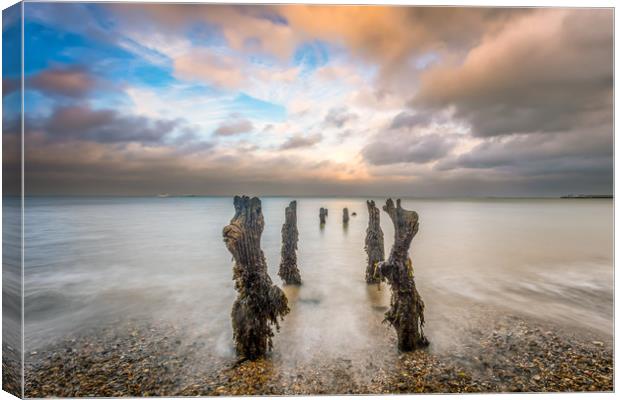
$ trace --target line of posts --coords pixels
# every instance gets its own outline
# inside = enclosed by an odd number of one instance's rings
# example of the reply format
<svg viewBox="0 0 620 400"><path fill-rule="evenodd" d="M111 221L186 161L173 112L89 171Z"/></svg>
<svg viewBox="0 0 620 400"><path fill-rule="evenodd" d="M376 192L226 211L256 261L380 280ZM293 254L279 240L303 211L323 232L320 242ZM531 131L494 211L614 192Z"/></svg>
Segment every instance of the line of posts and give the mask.
<svg viewBox="0 0 620 400"><path fill-rule="evenodd" d="M258 197L235 196L233 201L235 213L229 224L223 228L224 241L234 260L233 277L238 294L233 306L231 315L236 353L243 359L255 359L265 355L273 346L274 329L279 331L279 322L290 312L287 299L283 291L273 283L268 273L265 257L260 245L264 224L261 201ZM383 234L380 224L380 213L374 201L366 201L370 221L366 230L365 249L367 256L365 279L368 284L379 284L385 280L391 288L390 308L385 314L385 321L392 325L396 331L399 350L410 351L428 345L423 329L424 323L424 304L415 286L413 267L409 254L410 243L419 230L419 218L417 212L403 209L399 198L395 203L388 198L382 209L390 218L394 227L394 241L389 256L385 259ZM297 202L292 200L285 210L285 221L281 229L282 236L281 259L278 274L286 285L301 285L302 281L297 262L297 245L299 237L297 226ZM321 227L325 225L328 214L327 208L320 207L319 222ZM349 222L349 209L344 207L342 223L346 226Z"/></svg>

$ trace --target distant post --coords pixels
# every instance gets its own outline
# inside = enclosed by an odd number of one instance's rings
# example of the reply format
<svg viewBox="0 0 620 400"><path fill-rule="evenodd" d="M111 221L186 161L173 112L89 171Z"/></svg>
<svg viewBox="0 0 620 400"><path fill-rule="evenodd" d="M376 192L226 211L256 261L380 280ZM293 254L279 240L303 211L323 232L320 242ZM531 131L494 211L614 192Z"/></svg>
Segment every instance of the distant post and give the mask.
<svg viewBox="0 0 620 400"><path fill-rule="evenodd" d="M281 261L278 274L287 285L301 285L301 279L299 270L297 264L297 259L296 254L298 239L297 219L296 208L297 202L293 200L285 210L285 221L282 227L282 236Z"/></svg>
<svg viewBox="0 0 620 400"><path fill-rule="evenodd" d="M413 238L419 230L418 215L415 211L409 211L402 208L399 199L395 208L392 199L388 199L383 209L390 217L393 223L395 234L394 241L388 261L380 262L377 269L380 277L390 284L392 293L391 298L391 308L385 313L385 318L396 330L398 338L398 348L403 351L411 351L429 344L423 332L424 318L424 304L415 286L412 262L408 255L409 248Z"/></svg>
<svg viewBox="0 0 620 400"><path fill-rule="evenodd" d="M366 282L369 284L380 283L380 278L376 273L376 268L379 262L383 261L385 257L384 250L384 235L380 225L380 212L373 200L366 201L369 215L369 223L366 231L365 248L368 258L368 262L366 270Z"/></svg>
<svg viewBox="0 0 620 400"><path fill-rule="evenodd" d="M343 224L347 224L349 221L349 217L348 208L345 207L343 210Z"/></svg>
<svg viewBox="0 0 620 400"><path fill-rule="evenodd" d="M326 209L322 207L321 206L319 216L320 220L320 224L323 225L325 224L325 219L327 215L327 209Z"/></svg>
<svg viewBox="0 0 620 400"><path fill-rule="evenodd" d="M234 258L233 277L238 296L233 305L231 314L234 340L237 354L241 357L255 359L263 355L272 348L272 338L274 334L272 325L279 329L279 319L283 318L289 311L286 297L282 290L273 284L268 274L265 258L260 246L260 242L264 226L261 202L257 197L234 196L235 214L228 225L223 228L223 235L226 246Z"/></svg>

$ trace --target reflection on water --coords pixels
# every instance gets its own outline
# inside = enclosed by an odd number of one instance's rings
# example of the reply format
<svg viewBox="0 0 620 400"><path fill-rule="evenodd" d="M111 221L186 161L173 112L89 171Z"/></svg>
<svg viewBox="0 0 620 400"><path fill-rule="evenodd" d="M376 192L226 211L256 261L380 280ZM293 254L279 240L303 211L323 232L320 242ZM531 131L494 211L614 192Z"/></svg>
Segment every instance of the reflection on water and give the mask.
<svg viewBox="0 0 620 400"><path fill-rule="evenodd" d="M213 353L227 358L233 354L229 315L234 296L231 258L222 241L221 232L234 213L231 198L190 198L32 198L26 200L26 345L28 351L82 328L114 323L127 318L157 319L183 324L185 334L203 337ZM420 230L411 247L418 288L426 304L427 334L437 349L452 339L455 328L468 323L466 302L479 302L612 335L612 200L403 200L403 206L420 213ZM275 339L275 347L286 350L285 361L306 360L321 354L332 357L365 353L390 330L380 322L389 303L389 288L365 285L364 241L367 218L365 199L322 198L298 198L299 266L304 284L301 288L284 286L291 310ZM272 279L281 286L277 273L280 254L281 227L289 198L264 198L265 229L262 243ZM385 212L380 216L388 255L394 231ZM344 227L337 211L346 207L358 214ZM319 226L318 211L323 205L332 210L324 227Z"/></svg>

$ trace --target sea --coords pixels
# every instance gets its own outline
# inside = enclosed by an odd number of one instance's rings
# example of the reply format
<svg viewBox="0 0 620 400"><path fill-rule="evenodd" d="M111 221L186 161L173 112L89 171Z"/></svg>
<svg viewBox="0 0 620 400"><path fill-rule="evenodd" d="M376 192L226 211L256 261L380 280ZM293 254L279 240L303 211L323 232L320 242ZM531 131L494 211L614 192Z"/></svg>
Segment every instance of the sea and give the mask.
<svg viewBox="0 0 620 400"><path fill-rule="evenodd" d="M25 354L84 331L107 327L126 320L155 320L183 326L185 334L203 338L209 351L222 357L234 356L230 311L236 295L232 279L233 261L222 240L222 230L234 214L232 197L29 197L25 199L24 225L25 239L24 254ZM513 313L612 338L613 332L613 199L416 199L402 198L402 207L418 212L420 228L409 249L417 288L425 303L426 333L435 348L447 347L461 329L470 329L474 319L467 317L478 305L502 313ZM298 231L298 265L303 281L302 287L284 287L292 310L283 321L275 343L297 359L321 354L349 354L368 351L379 336L389 334L389 326L377 327L390 302L390 286L365 284L366 255L363 247L368 220L366 198L261 197L265 223L261 244L273 282L283 288L277 273L280 260L281 230L288 202L297 200ZM394 229L387 214L381 211L381 226L384 232L386 256L393 242ZM319 209L323 206L329 210L326 225L319 225ZM345 206L352 216L346 226L341 219ZM386 198L373 198L380 207Z"/></svg>

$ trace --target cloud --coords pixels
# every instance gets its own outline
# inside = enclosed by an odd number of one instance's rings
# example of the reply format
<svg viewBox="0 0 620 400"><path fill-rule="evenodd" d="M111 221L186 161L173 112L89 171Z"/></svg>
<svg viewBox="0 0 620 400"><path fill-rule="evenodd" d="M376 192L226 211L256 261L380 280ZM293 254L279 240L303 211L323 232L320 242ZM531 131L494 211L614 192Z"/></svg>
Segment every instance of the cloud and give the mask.
<svg viewBox="0 0 620 400"><path fill-rule="evenodd" d="M160 145L165 146L170 146L176 149L177 153L181 155L185 155L204 152L205 151L215 149L215 142L204 140L194 131L198 128L192 127L188 127L186 126L180 130L182 133Z"/></svg>
<svg viewBox="0 0 620 400"><path fill-rule="evenodd" d="M119 36L117 31L111 28L102 21L101 15L96 14L92 5L81 3L39 3L35 6L28 7L25 13L29 20L35 21L47 26L51 26L80 35L86 36L99 42L104 43L113 43L118 40Z"/></svg>
<svg viewBox="0 0 620 400"><path fill-rule="evenodd" d="M411 129L420 126L425 126L429 124L433 121L433 114L429 113L414 113L403 111L395 116L390 126L390 129L397 129L406 128Z"/></svg>
<svg viewBox="0 0 620 400"><path fill-rule="evenodd" d="M401 163L408 163L425 164L439 159L447 155L456 146L456 139L451 135L444 135L435 133L427 134L421 134L413 133L388 131L375 136L362 150L362 155L365 160L373 165L385 165Z"/></svg>
<svg viewBox="0 0 620 400"><path fill-rule="evenodd" d="M72 60L84 67L54 66L31 77L27 85L47 95L36 116L52 112L49 118L28 120L30 186L40 193L122 193L195 192L202 188L210 194L229 194L240 189L270 194L299 194L511 195L607 191L612 185L612 11L601 9L542 9L344 6L232 6L189 4L153 4L55 5L30 4L28 17L57 32L46 59ZM123 87L100 95L96 72L110 65L116 82L124 82ZM87 45L72 42L71 51L54 58L56 48L67 48L66 38L77 34ZM94 59L91 54L105 55L109 52L131 52L131 57ZM308 42L321 57L312 58L305 53ZM95 91L90 104L82 100Z"/></svg>
<svg viewBox="0 0 620 400"><path fill-rule="evenodd" d="M120 147L111 143L75 142L69 147L64 143L49 143L30 141L27 168L29 194L129 194L152 195L163 192L178 194L188 193L222 195L244 191L259 194L286 194L291 190L308 195L327 192L343 185L338 177L333 174L333 170L344 171L346 166L333 162L318 162L299 155L291 156L281 153L263 154L241 148L236 148L225 152L179 153L177 146L145 147L138 143ZM344 182L346 188L352 184Z"/></svg>
<svg viewBox="0 0 620 400"><path fill-rule="evenodd" d="M204 81L221 88L232 89L236 89L240 87L245 79L241 69L240 61L230 56L214 53L201 48L183 55L174 60L175 75L182 79Z"/></svg>
<svg viewBox="0 0 620 400"><path fill-rule="evenodd" d="M276 7L266 6L247 6L237 5L233 6L212 4L207 6L200 4L122 4L118 3L106 6L129 26L138 22L143 26L150 24L161 30L165 30L170 34L175 34L189 25L200 23L204 23L216 29L225 40L229 47L237 51L246 51L252 53L263 53L273 55L283 60L288 58L293 54L296 45L301 40L290 26L282 23Z"/></svg>
<svg viewBox="0 0 620 400"><path fill-rule="evenodd" d="M246 119L240 118L242 119L235 119L223 122L218 127L214 132L215 135L222 136L231 136L251 132L254 128L254 127L251 121Z"/></svg>
<svg viewBox="0 0 620 400"><path fill-rule="evenodd" d="M55 109L49 118L43 121L36 121L31 124L47 132L49 139L55 141L69 142L74 140L104 143L122 143L135 142L156 144L160 142L180 125L181 120L150 119L145 117L121 114L117 111L108 109L96 110L81 106L73 106L71 107L63 107Z"/></svg>
<svg viewBox="0 0 620 400"><path fill-rule="evenodd" d="M348 123L357 119L360 117L358 115L350 111L345 105L341 107L335 107L330 109L324 119L324 125L334 127L340 128L344 127Z"/></svg>
<svg viewBox="0 0 620 400"><path fill-rule="evenodd" d="M468 151L461 154L441 161L436 165L437 169L443 171L459 169L487 170L508 172L516 176L532 176L565 173L564 174L580 172L588 174L594 167L598 173L610 174L612 170L613 158L613 152L610 138L604 128L585 131L579 130L543 135L525 134L488 138Z"/></svg>
<svg viewBox="0 0 620 400"><path fill-rule="evenodd" d="M73 66L69 67L55 67L44 70L26 79L26 89L34 89L48 95L57 95L74 98L82 98L90 92L97 86L97 82L87 70L78 66Z"/></svg>
<svg viewBox="0 0 620 400"><path fill-rule="evenodd" d="M18 78L3 77L2 82L2 95L3 97L7 96L12 93L20 90L21 86L21 80Z"/></svg>
<svg viewBox="0 0 620 400"><path fill-rule="evenodd" d="M499 25L512 16L524 12L516 9L421 7L379 7L357 6L313 6L289 5L277 9L286 19L291 27L307 36L343 43L356 54L372 60L380 60L386 71L391 69L414 53L420 53L427 49L466 45L477 40L482 33Z"/></svg>
<svg viewBox="0 0 620 400"><path fill-rule="evenodd" d="M322 141L323 138L321 134L317 134L305 136L297 134L290 137L280 146L280 150L287 150L308 147L314 146L316 144Z"/></svg>
<svg viewBox="0 0 620 400"><path fill-rule="evenodd" d="M477 42L484 33L496 29L512 18L530 12L526 9L419 7L285 5L244 5L154 4L110 4L106 6L127 26L139 25L145 30L149 25L173 35L188 26L203 23L216 30L230 48L238 52L273 56L282 61L289 60L297 48L304 43L319 40L343 46L355 56L380 65L383 75L388 75L403 67L411 56L422 56L429 50L442 51L465 47Z"/></svg>
<svg viewBox="0 0 620 400"><path fill-rule="evenodd" d="M413 98L411 105L430 113L453 107L454 116L471 124L474 135L484 137L517 133L552 132L594 124L611 124L613 31L613 16L611 10L600 9L580 10L541 9L512 21L494 35L487 34L478 46L470 50L460 65L437 65L422 74L420 88Z"/></svg>

